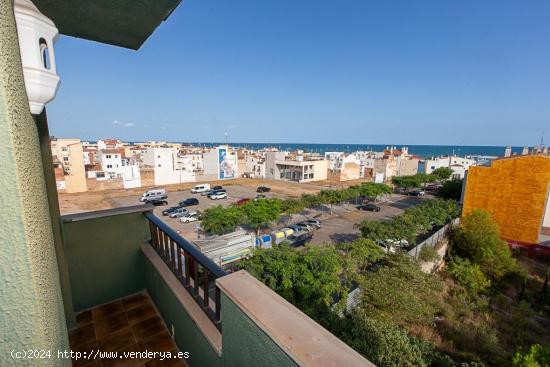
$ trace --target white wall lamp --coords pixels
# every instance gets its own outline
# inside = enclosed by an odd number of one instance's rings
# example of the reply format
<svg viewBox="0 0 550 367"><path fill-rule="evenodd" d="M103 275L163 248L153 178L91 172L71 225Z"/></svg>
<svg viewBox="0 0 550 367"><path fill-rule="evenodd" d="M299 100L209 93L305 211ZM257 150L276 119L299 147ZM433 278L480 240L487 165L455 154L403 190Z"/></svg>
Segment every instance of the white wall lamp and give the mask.
<svg viewBox="0 0 550 367"><path fill-rule="evenodd" d="M58 31L54 23L39 11L37 7L29 0L15 0L14 5L14 9L21 55L26 90L32 114L40 114L44 108L45 104L52 100L55 96L60 79L56 72L56 67L54 49L54 44L57 40L58 36Z"/></svg>

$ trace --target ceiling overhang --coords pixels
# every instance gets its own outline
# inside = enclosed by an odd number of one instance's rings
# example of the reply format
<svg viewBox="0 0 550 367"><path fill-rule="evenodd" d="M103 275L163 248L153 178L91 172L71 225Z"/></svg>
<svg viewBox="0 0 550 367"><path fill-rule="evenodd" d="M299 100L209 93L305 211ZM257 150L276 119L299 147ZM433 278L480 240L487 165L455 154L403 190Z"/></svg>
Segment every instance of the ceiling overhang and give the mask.
<svg viewBox="0 0 550 367"><path fill-rule="evenodd" d="M141 46L160 24L164 20L168 17L182 0L32 0L41 12L53 21L61 34L95 41L136 50Z"/></svg>

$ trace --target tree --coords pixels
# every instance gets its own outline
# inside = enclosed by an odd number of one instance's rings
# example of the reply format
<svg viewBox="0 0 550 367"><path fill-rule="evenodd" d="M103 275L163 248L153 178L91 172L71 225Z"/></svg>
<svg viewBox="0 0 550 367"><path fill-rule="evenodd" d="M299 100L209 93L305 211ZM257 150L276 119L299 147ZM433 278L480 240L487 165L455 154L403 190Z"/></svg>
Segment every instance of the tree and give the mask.
<svg viewBox="0 0 550 367"><path fill-rule="evenodd" d="M478 264L483 272L495 278L501 277L515 268L515 261L512 257L510 249L507 243L500 239L498 226L491 218L489 213L481 209L477 209L462 218L460 227L456 228L451 231L449 236L450 250L452 255L470 260L474 264Z"/></svg>
<svg viewBox="0 0 550 367"><path fill-rule="evenodd" d="M220 205L218 205L213 207L206 209L201 216L201 226L206 233L219 235L234 231L237 225L242 222L243 214L239 208L235 206L231 206L224 208Z"/></svg>
<svg viewBox="0 0 550 367"><path fill-rule="evenodd" d="M444 182L442 186L438 191L438 195L444 199L460 200L462 193L463 179L453 179Z"/></svg>
<svg viewBox="0 0 550 367"><path fill-rule="evenodd" d="M348 273L366 273L367 268L384 257L384 252L381 247L371 240L361 238L352 242L346 242L337 244L336 247L343 255Z"/></svg>
<svg viewBox="0 0 550 367"><path fill-rule="evenodd" d="M283 243L272 249L260 249L255 251L252 257L242 261L240 266L310 316L318 319L330 312L330 308L333 303L333 295L339 295L343 298L348 292L342 284L339 275L343 268L343 260L334 247L308 247L303 251L296 251Z"/></svg>
<svg viewBox="0 0 550 367"><path fill-rule="evenodd" d="M397 187L402 188L406 190L408 190L412 188L417 188L421 186L424 182L421 177L420 177L416 175L411 175L413 176L396 176L392 177L392 183Z"/></svg>
<svg viewBox="0 0 550 367"><path fill-rule="evenodd" d="M447 180L452 176L453 172L454 171L450 168L446 167L441 167L432 171L430 175L436 180L439 181L443 181Z"/></svg>
<svg viewBox="0 0 550 367"><path fill-rule="evenodd" d="M256 229L257 235L259 235L259 229L263 226L267 226L271 222L278 219L281 213L281 200L277 199L262 199L258 200L250 201L241 207L246 216L248 222Z"/></svg>

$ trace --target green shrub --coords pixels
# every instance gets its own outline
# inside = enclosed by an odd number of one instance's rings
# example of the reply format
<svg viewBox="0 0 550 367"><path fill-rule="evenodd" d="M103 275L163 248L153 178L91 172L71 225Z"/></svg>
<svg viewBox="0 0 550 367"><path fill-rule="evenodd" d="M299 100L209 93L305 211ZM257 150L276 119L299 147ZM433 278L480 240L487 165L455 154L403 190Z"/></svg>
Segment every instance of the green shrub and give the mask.
<svg viewBox="0 0 550 367"><path fill-rule="evenodd" d="M423 262L434 262L440 260L440 256L435 248L431 246L427 245L423 246L419 254L418 259Z"/></svg>
<svg viewBox="0 0 550 367"><path fill-rule="evenodd" d="M487 289L491 284L490 280L487 278L481 270L480 266L476 264L472 264L469 260L456 257L447 265L447 272L453 276L459 284L465 287L475 293L480 293Z"/></svg>
<svg viewBox="0 0 550 367"><path fill-rule="evenodd" d="M529 350L525 353L518 351L514 356L512 362L514 367L545 367L550 366L550 346L543 346L536 344L531 346Z"/></svg>
<svg viewBox="0 0 550 367"><path fill-rule="evenodd" d="M478 264L484 273L496 279L500 278L511 271L515 269L516 265L515 261L512 257L510 249L507 243L500 239L498 226L491 218L489 213L481 209L477 209L462 218L460 227L454 229L449 233L450 251L452 255L470 260L474 264Z"/></svg>
<svg viewBox="0 0 550 367"><path fill-rule="evenodd" d="M350 325L342 336L345 342L368 359L378 367L428 367L428 363L424 359L420 348L412 341L406 331L390 323L370 318L362 313L354 312L350 320Z"/></svg>

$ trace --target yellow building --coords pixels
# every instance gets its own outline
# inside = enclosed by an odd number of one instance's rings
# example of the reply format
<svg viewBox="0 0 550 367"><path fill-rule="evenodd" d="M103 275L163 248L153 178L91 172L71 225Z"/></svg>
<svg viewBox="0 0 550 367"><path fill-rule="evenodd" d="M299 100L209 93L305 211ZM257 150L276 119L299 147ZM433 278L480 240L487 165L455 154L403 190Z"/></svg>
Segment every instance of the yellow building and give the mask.
<svg viewBox="0 0 550 367"><path fill-rule="evenodd" d="M57 139L53 138L51 141L51 147L53 160L59 162L62 166L64 175L63 176L63 180L56 179L57 188L68 193L84 192L87 191L87 186L84 162L84 156L82 144L79 139Z"/></svg>
<svg viewBox="0 0 550 367"><path fill-rule="evenodd" d="M469 167L464 194L463 215L467 214L476 209L483 209L489 212L500 227L501 237L511 243L527 245L536 245L550 240L550 157L541 155L528 155L508 158L493 161L491 167L479 166Z"/></svg>

